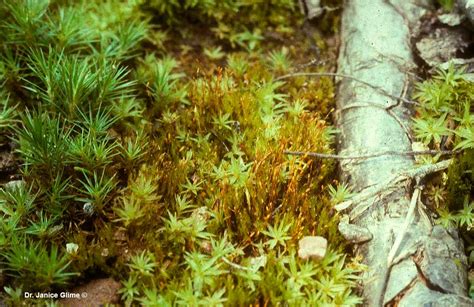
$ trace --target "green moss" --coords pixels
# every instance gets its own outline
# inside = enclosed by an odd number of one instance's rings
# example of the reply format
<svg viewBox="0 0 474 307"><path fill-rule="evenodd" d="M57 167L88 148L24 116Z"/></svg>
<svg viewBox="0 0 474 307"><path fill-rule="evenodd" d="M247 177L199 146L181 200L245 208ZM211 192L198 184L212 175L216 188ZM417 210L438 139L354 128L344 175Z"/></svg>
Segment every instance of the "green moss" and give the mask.
<svg viewBox="0 0 474 307"><path fill-rule="evenodd" d="M474 169L474 119L472 115L472 103L474 84L468 74L462 69L455 69L453 65L445 70L440 70L430 79L418 84L415 96L421 104L417 108L417 117L414 122L414 132L419 141L435 149L443 149L454 150L458 153L452 157L453 161L448 170L432 178L427 190L425 202L433 207L438 214L437 222L449 228L454 227L459 228L466 243L466 250L469 255L470 272L472 272L474 257L473 233L474 217L473 173ZM440 156L420 159L423 163L432 163L438 161ZM470 280L472 289L474 285L474 280L471 275ZM472 290L469 295L473 296Z"/></svg>
<svg viewBox="0 0 474 307"><path fill-rule="evenodd" d="M468 150L463 152L450 167L448 173L448 180L447 184L449 196L447 202L450 208L454 210L460 210L463 206L464 200L463 195L467 195L473 198L474 174L474 150Z"/></svg>
<svg viewBox="0 0 474 307"><path fill-rule="evenodd" d="M302 77L287 82L275 81L278 76L290 72L305 60L307 42L301 33L290 39L286 33L295 32L294 26L300 22L293 0L252 3L223 2L83 1L8 1L0 10L6 29L0 33L3 44L0 54L0 82L4 85L2 123L2 137L12 137L23 183L1 189L0 200L0 260L7 267L5 283L22 290L66 288L104 273L122 281L122 304L192 305L196 304L225 305L276 304L287 303L293 305L337 304L354 305L361 301L354 293L356 275L362 269L356 259L345 259L345 246L337 231L338 216L334 215L327 187L334 179L334 162L283 155L284 150L331 152L334 131L327 119L334 105L334 85L330 78L311 80ZM298 238L310 234L323 236L329 239L330 250L321 263L303 262L296 255ZM262 35L264 29L275 29L287 42L277 42ZM51 265L36 273L29 266L48 260ZM18 301L18 292L9 287L4 294L14 303ZM203 27L201 32L181 20L185 17ZM214 38L199 40L208 32L216 33ZM45 280L43 275L50 273L54 278Z"/></svg>

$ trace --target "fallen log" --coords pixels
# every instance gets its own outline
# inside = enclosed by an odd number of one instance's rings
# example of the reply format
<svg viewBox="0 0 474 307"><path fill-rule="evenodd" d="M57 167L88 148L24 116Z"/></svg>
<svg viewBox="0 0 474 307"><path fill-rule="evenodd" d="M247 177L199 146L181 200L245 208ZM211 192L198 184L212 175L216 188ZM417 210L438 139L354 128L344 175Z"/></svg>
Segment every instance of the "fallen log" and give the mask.
<svg viewBox="0 0 474 307"><path fill-rule="evenodd" d="M473 306L474 302L467 297L467 262L462 242L456 229L447 229L435 224L420 199L426 174L446 168L449 162L416 172L413 155L389 154L377 154L408 152L412 150L412 138L409 129L412 105L407 103L412 82L411 71L416 68L410 42L410 35L413 28L429 6L429 1L411 0L354 0L345 2L341 28L341 45L337 74L353 78L338 78L337 105L338 109L336 121L339 129L338 156L367 156L363 159L340 159L342 179L350 183L358 194L353 202L340 209L347 214L341 223L340 230L344 236L354 242L356 253L362 255L368 270L363 277L364 306Z"/></svg>

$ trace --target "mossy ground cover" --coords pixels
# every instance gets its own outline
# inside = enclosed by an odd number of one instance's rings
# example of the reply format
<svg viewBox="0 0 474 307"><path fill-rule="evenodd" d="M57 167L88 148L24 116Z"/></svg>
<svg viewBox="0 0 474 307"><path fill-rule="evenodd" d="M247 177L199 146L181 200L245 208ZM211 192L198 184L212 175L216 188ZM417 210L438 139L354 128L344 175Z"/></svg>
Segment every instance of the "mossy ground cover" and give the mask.
<svg viewBox="0 0 474 307"><path fill-rule="evenodd" d="M452 157L453 161L448 170L430 178L424 196L424 202L436 215L436 222L448 228L459 228L464 240L470 268L469 275L470 286L469 295L474 298L474 242L473 237L474 215L474 179L473 175L474 167L474 119L473 114L474 85L472 73L467 73L464 68L451 65L449 68L437 70L431 78L417 85L414 96L420 103L416 109L416 114L413 125L413 130L418 142L416 146L420 149L451 150L457 154ZM433 157L418 157L418 163L437 163L442 158L438 155Z"/></svg>
<svg viewBox="0 0 474 307"><path fill-rule="evenodd" d="M334 84L330 78L312 79L301 77L276 81L277 77L295 71L333 71L335 60L338 11L329 12L311 25L305 24L294 1L59 1L25 0L1 2L0 98L1 188L0 193L0 274L1 298L13 305L56 305L48 301L23 300L22 291L55 291L67 289L101 276L110 276L121 282L121 305L277 305L354 305L360 302L357 293L357 275L363 268L346 254L347 249L337 231L338 216L332 206L351 194L345 185L336 183L335 161L283 155L284 150L333 152L335 131L330 122L334 103ZM434 177L425 194L424 202L439 214L441 224L463 228L468 248L472 252L473 197L472 186L472 79L453 68L418 86L415 97L421 103L413 129L419 141L432 149L464 149L446 176ZM320 263L301 261L296 255L297 239L309 234L324 236L329 240L329 252Z"/></svg>
<svg viewBox="0 0 474 307"><path fill-rule="evenodd" d="M21 1L3 1L0 7L2 48L0 52L1 104L0 122L2 150L12 158L7 168L2 169L3 186L0 192L0 251L2 298L13 304L58 304L54 302L24 300L21 291L55 291L67 289L100 276L111 276L122 283L121 304L155 306L178 305L274 305L280 303L295 305L354 305L361 301L356 294L357 274L362 269L356 260L347 258L345 245L337 232L338 215L332 209L332 198L345 197L330 185L335 185L335 162L283 155L284 150L332 152L335 130L331 125L331 112L334 105L334 85L330 78L310 79L302 77L283 82L275 80L279 76L295 70L327 71L333 69L336 45L331 35L337 27L337 11L324 15L314 32L302 31L303 19L294 1L59 1L25 0ZM329 240L329 251L320 263L303 261L296 256L298 238L311 234L323 236ZM321 50L318 60L310 63L317 48Z"/></svg>

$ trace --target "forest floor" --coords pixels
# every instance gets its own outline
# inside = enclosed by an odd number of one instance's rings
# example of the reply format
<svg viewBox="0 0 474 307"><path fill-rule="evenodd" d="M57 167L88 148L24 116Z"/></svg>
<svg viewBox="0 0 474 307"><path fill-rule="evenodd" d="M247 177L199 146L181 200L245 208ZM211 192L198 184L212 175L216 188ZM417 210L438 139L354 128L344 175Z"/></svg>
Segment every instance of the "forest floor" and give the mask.
<svg viewBox="0 0 474 307"><path fill-rule="evenodd" d="M278 82L277 77L300 71L334 71L338 45L337 36L338 14L335 10L314 23L305 22L294 3L282 1L270 7L263 3L242 7L237 17L233 1L209 7L198 3L191 11L171 3L164 8L148 2L87 2L11 1L0 7L3 22L1 63L3 113L2 118L2 169L0 254L3 297L10 305L54 305L54 293L87 293L88 298L71 298L61 303L74 304L113 302L128 305L235 305L292 303L297 305L321 303L353 305L360 301L355 292L360 264L346 255L347 246L337 231L338 218L331 206L348 195L346 186L337 183L334 161L286 155L284 150L333 152L335 130L331 125L334 102L334 84L331 78L297 77ZM318 235L329 240L326 255L320 262L304 261L297 257L298 240L305 235ZM45 298L28 298L28 293L45 293Z"/></svg>
<svg viewBox="0 0 474 307"><path fill-rule="evenodd" d="M278 77L300 72L334 73L338 54L340 10L333 1L322 1L334 7L313 21L306 21L294 1L281 0L245 5L230 1L198 1L186 8L174 1L158 4L153 1L7 1L0 9L2 23L0 59L1 104L0 208L0 299L12 305L104 304L160 306L243 305L360 305L359 278L364 269L338 231L339 216L333 205L352 197L351 188L339 181L335 160L285 154L285 150L334 154L337 131L332 124L335 107L335 85L333 77L294 76L283 80ZM298 258L298 242L303 236L323 236L329 244L324 257L317 262ZM86 297L64 300L25 298L25 293L64 293L86 293Z"/></svg>

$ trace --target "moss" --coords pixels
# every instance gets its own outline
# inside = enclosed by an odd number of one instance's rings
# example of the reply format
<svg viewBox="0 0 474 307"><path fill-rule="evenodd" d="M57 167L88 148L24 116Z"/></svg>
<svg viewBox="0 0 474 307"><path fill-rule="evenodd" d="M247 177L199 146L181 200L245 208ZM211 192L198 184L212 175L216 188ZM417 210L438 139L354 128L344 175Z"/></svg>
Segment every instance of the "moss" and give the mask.
<svg viewBox="0 0 474 307"><path fill-rule="evenodd" d="M355 305L361 300L354 294L356 276L361 270L357 260L345 258L345 244L337 232L338 216L334 214L327 186L333 181L335 166L332 161L286 156L284 150L332 152L334 130L328 118L334 105L334 85L330 78L311 80L304 77L282 82L275 79L298 68L312 54L307 49L308 41L296 28L302 21L292 1L261 2L247 5L231 1L216 2L90 1L85 2L11 1L0 12L5 21L5 30L0 35L4 45L0 54L0 76L5 92L2 135L12 137L23 183L16 188L4 187L0 195L0 260L8 266L5 283L11 285L4 294L13 302L19 301L15 289L60 289L105 274L122 280L121 298L123 304L183 304L236 305L289 303L294 305L337 304ZM323 236L329 239L330 251L320 264L300 261L296 254L298 238L310 234ZM34 270L16 267L14 262L24 254L41 259L50 258L56 275L45 284L35 276ZM334 50L327 49L321 53L334 61ZM317 69L330 70L329 64ZM18 242L19 249L8 242Z"/></svg>
<svg viewBox="0 0 474 307"><path fill-rule="evenodd" d="M449 208L453 210L457 210L462 209L464 202L464 198L461 196L467 195L472 199L474 196L473 192L474 180L474 150L468 150L463 152L450 167L448 173L448 177L447 188L449 197L447 201Z"/></svg>
<svg viewBox="0 0 474 307"><path fill-rule="evenodd" d="M472 238L473 232L474 216L473 212L474 206L472 184L473 186L474 155L473 120L472 113L473 107L471 103L474 84L462 68L457 69L452 65L445 70L439 70L432 78L417 85L415 96L421 104L417 108L417 117L414 122L414 131L419 143L423 142L424 146L439 149L451 149L456 151L448 171L434 176L428 186L425 202L433 207L438 215L437 223L449 228L457 227L466 241L466 251L469 255L469 264L471 273L474 261L474 247ZM433 163L439 160L439 156L425 158L418 158L419 162L426 163ZM473 288L474 282L470 273L471 290ZM470 290L470 296L474 295Z"/></svg>

